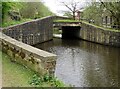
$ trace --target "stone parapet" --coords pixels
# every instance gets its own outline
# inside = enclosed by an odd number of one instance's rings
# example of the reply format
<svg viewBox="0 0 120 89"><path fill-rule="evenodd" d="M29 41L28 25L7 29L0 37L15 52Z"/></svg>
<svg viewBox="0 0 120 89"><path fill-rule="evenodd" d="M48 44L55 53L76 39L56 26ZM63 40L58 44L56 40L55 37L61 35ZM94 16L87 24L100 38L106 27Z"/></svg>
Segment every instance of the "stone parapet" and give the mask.
<svg viewBox="0 0 120 89"><path fill-rule="evenodd" d="M46 73L53 74L55 69L56 59L57 59L56 55L55 55L51 53L49 53L45 51L38 49L26 44L16 40L0 32L0 45L2 49L2 51L9 55L11 58L11 60L23 65L33 70L41 75L45 74Z"/></svg>

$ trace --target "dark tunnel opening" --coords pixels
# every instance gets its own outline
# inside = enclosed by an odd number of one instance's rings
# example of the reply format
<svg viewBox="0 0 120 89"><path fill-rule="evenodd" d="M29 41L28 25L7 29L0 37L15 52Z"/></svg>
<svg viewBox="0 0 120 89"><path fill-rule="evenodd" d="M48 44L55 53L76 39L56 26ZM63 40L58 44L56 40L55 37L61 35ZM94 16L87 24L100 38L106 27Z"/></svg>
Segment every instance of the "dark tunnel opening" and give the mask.
<svg viewBox="0 0 120 89"><path fill-rule="evenodd" d="M80 36L80 31L81 27L79 26L62 26L62 39L71 39L80 38L80 37L79 34Z"/></svg>

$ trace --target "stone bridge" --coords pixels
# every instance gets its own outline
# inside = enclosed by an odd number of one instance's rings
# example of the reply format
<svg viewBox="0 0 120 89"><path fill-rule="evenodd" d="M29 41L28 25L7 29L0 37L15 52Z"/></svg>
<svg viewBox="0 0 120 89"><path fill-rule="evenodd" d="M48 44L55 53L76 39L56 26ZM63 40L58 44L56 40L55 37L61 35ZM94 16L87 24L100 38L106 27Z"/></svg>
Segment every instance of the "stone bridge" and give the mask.
<svg viewBox="0 0 120 89"><path fill-rule="evenodd" d="M30 68L39 73L43 72L42 73L42 74L47 72L51 73L55 68L56 55L49 53L33 47L29 45L33 45L47 41L52 40L53 36L53 21L56 19L67 19L64 17L54 16L50 16L44 18L31 21L23 23L18 25L12 26L6 28L2 28L1 30L3 34L2 33L2 37L0 33L0 42L2 50L10 56L11 56L11 59L13 59L19 63L29 67ZM65 25L63 26L62 24L63 36L70 36L75 37L74 36L85 40L94 42L102 44L116 46L116 47L120 47L120 31L112 30L107 30L84 22L80 22L80 24L76 24L76 26L69 25L64 23Z"/></svg>
<svg viewBox="0 0 120 89"><path fill-rule="evenodd" d="M120 47L120 31L118 30L108 30L104 28L96 26L93 25L82 21L83 22L53 22L54 20L65 19L69 19L69 18L58 16L47 16L49 17L44 17L44 18L31 21L27 22L17 25L5 28L3 28L2 32L7 35L17 40L27 44L32 45L40 43L47 41L52 40L53 36L53 27L57 26L62 28L62 36L63 38L70 37L75 37L86 40L102 44L115 46Z"/></svg>
<svg viewBox="0 0 120 89"><path fill-rule="evenodd" d="M100 27L86 22L81 21L77 22L54 22L54 25L52 26L57 27L61 30L62 30L62 38L78 38L89 41L102 44L106 45L117 46L115 47L120 47L120 30L114 30L110 29L112 30L106 28Z"/></svg>

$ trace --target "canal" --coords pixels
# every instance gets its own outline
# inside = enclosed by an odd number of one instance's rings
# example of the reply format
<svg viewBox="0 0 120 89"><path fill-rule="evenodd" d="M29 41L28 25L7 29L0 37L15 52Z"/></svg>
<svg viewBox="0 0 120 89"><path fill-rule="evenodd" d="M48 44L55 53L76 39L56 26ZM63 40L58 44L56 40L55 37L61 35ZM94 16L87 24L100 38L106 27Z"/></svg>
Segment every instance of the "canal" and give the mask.
<svg viewBox="0 0 120 89"><path fill-rule="evenodd" d="M80 40L78 39L59 39L55 38L51 41L40 44L35 45L35 47L42 49L55 54L57 55L57 60L56 65L55 76L59 78L61 80L66 84L71 84L72 86L79 87L117 87L118 85L118 65L120 57L120 48L110 47L112 46L106 46L89 42Z"/></svg>

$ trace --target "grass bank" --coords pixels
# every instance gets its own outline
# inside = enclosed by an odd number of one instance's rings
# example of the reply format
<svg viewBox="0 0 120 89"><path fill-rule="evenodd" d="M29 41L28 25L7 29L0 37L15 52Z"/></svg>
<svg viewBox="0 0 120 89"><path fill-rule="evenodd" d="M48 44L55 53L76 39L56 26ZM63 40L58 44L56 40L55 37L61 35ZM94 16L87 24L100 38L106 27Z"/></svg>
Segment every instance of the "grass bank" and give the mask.
<svg viewBox="0 0 120 89"><path fill-rule="evenodd" d="M6 27L19 24L25 22L33 20L34 19L21 19L20 21L10 20L12 21L4 22L2 23L2 27Z"/></svg>
<svg viewBox="0 0 120 89"><path fill-rule="evenodd" d="M47 74L43 76L39 76L35 73L29 69L23 66L10 61L10 57L4 53L3 54L0 50L0 55L2 58L0 60L2 60L2 86L5 87L65 87L65 85L60 81L56 79L58 78L51 77L47 75Z"/></svg>
<svg viewBox="0 0 120 89"><path fill-rule="evenodd" d="M101 27L103 26L98 26L94 24L89 23L85 21L81 21L81 22L95 27L98 28L105 30L116 32L120 32L120 30L111 28Z"/></svg>

